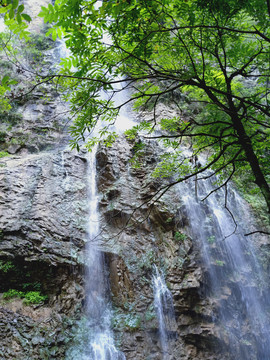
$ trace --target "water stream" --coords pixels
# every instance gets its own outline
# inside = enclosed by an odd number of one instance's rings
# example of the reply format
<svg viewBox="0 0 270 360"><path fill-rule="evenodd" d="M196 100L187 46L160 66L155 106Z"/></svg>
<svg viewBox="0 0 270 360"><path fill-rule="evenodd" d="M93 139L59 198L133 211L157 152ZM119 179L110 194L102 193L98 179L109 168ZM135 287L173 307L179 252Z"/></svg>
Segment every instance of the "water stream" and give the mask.
<svg viewBox="0 0 270 360"><path fill-rule="evenodd" d="M175 317L172 295L167 286L165 280L164 275L155 265L154 270L153 278L154 304L155 308L159 325L159 334L163 360L169 359L170 351L170 338L176 328L176 324Z"/></svg>
<svg viewBox="0 0 270 360"><path fill-rule="evenodd" d="M203 262L206 269L207 285L204 296L210 298L215 309L212 318L213 322L219 324L224 340L224 347L231 353L232 359L243 360L270 360L270 325L269 321L270 299L268 280L265 276L263 269L257 260L255 249L250 238L244 236L245 231L248 227L250 218L249 211L241 199L233 190L229 190L227 196L227 203L235 217L238 226L235 230L235 224L231 215L224 207L225 191L221 190L214 193L204 201L199 201L213 190L213 185L209 179L197 181L197 197L194 188L194 183L190 182L180 185L180 189L189 221L189 226L187 230L199 247Z"/></svg>
<svg viewBox="0 0 270 360"><path fill-rule="evenodd" d="M98 196L96 186L96 164L95 160L96 154L96 148L89 155L89 192L90 214L89 227L88 231L89 239L86 250L87 258L86 289L86 313L89 320L90 331L92 335L90 339L89 349L90 355L89 359L94 360L124 360L125 356L115 348L112 332L110 331L111 321L110 289L104 255L96 246L99 234Z"/></svg>
<svg viewBox="0 0 270 360"><path fill-rule="evenodd" d="M104 254L98 247L99 234L100 230L99 226L98 197L96 186L96 147L89 155L88 180L89 178L89 192L88 196L89 202L89 214L88 241L86 247L86 264L85 287L86 298L85 311L85 319L78 325L78 329L75 341L78 345L68 351L67 356L67 360L125 360L124 354L117 349L114 343L113 334L111 330L111 318L112 310L111 310L109 277Z"/></svg>

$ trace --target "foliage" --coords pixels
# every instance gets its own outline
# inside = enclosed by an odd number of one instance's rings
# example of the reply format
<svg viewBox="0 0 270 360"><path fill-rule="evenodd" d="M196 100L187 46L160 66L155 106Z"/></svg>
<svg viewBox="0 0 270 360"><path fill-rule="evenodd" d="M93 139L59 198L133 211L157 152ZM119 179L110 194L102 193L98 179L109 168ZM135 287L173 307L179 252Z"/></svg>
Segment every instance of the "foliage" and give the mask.
<svg viewBox="0 0 270 360"><path fill-rule="evenodd" d="M179 231L175 232L174 237L175 241L179 242L183 242L187 239L187 235L179 232L177 232Z"/></svg>
<svg viewBox="0 0 270 360"><path fill-rule="evenodd" d="M252 178L251 174L247 171L239 171L236 175L233 180L234 184L237 188L243 198L249 203L251 207L255 212L257 218L261 221L262 225L266 228L269 226L266 205L264 199L257 186L252 182Z"/></svg>
<svg viewBox="0 0 270 360"><path fill-rule="evenodd" d="M115 0L102 2L81 0L57 0L54 6L43 7L40 15L46 22L57 24L50 31L55 39L57 35L63 35L72 53L71 57L63 61L63 72L55 77L66 89L75 121L71 128L74 148L102 119L103 123L91 144L105 141L109 135L109 144L115 137L110 134L110 128L123 104L114 104L114 95L120 91L118 85L125 82L124 88L133 88L131 99L136 109L151 104L153 117L146 122L150 138L158 138L169 148L178 149L187 138L192 148L190 156L194 163L186 163L175 153L168 151L154 175L168 178L176 174L176 181L182 181L210 169L217 174L224 173L223 186L240 169L245 168L252 173L252 179L260 189L270 210L270 190L267 182L270 174L269 163L269 95L268 82L269 76L270 16L266 1L254 0L238 2L234 0L219 1L191 0L148 0ZM158 105L169 97L178 109L177 117L163 119L158 118ZM196 157L211 148L203 167L196 162ZM127 134L132 137L145 126L145 122ZM162 129L162 134L153 136L152 130ZM100 97L101 89L106 96Z"/></svg>
<svg viewBox="0 0 270 360"><path fill-rule="evenodd" d="M26 292L23 297L24 298L23 302L28 305L31 304L38 304L42 303L47 300L48 297L45 295L41 295L39 291L28 291L30 292Z"/></svg>
<svg viewBox="0 0 270 360"><path fill-rule="evenodd" d="M28 14L24 12L24 5L20 3L19 4L19 0L3 0L0 4L0 14L4 14L4 21L5 23L14 34L18 34L22 37L27 37L29 33L26 30L28 26L27 23L31 22L31 18Z"/></svg>
<svg viewBox="0 0 270 360"><path fill-rule="evenodd" d="M4 151L0 151L0 158L6 157L11 155L9 153Z"/></svg>
<svg viewBox="0 0 270 360"><path fill-rule="evenodd" d="M148 250L142 254L138 263L139 268L145 271L151 271L154 263L156 262L155 254L153 250Z"/></svg>
<svg viewBox="0 0 270 360"><path fill-rule="evenodd" d="M22 298L24 294L22 291L19 291L15 289L9 289L8 291L3 293L3 299L8 300L14 298Z"/></svg>
<svg viewBox="0 0 270 360"><path fill-rule="evenodd" d="M137 313L133 312L127 314L122 312L120 309L116 309L114 312L112 320L112 327L120 331L124 331L124 330L132 332L136 331L140 328L141 324L141 318Z"/></svg>
<svg viewBox="0 0 270 360"><path fill-rule="evenodd" d="M146 321L150 321L156 318L156 313L153 305L150 305L145 313L145 319Z"/></svg>
<svg viewBox="0 0 270 360"><path fill-rule="evenodd" d="M213 235L209 236L207 240L209 242L207 243L214 244L216 240L216 237Z"/></svg>
<svg viewBox="0 0 270 360"><path fill-rule="evenodd" d="M24 303L27 305L34 304L38 304L42 303L47 300L48 297L45 295L41 295L39 291L29 291L27 292L19 291L15 289L9 289L8 291L3 293L3 299L8 300L14 298L22 298Z"/></svg>
<svg viewBox="0 0 270 360"><path fill-rule="evenodd" d="M14 269L14 264L10 261L6 261L0 260L0 271L4 272L5 273L9 272L10 270Z"/></svg>
<svg viewBox="0 0 270 360"><path fill-rule="evenodd" d="M225 262L221 260L216 260L215 263L218 267L219 266L223 267L225 264Z"/></svg>
<svg viewBox="0 0 270 360"><path fill-rule="evenodd" d="M4 23L7 29L8 29L14 34L18 36L22 39L28 40L30 34L27 30L28 24L32 19L28 14L24 12L24 5L17 0L4 0L0 2L0 16L3 16ZM6 74L0 78L0 107L1 111L10 109L9 101L7 100L6 93L8 91L10 91L12 85L15 85L17 82L8 75ZM5 34L0 33L0 50L7 49L9 45Z"/></svg>

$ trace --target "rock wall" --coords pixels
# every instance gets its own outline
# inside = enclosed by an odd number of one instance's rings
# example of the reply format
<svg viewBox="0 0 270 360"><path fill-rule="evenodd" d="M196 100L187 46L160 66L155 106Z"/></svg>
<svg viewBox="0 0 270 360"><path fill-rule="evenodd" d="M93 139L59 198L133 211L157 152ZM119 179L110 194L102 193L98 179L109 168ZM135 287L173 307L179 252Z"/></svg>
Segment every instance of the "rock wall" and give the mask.
<svg viewBox="0 0 270 360"><path fill-rule="evenodd" d="M1 211L0 224L1 233L0 248L0 292L5 294L9 289L24 290L34 290L36 285L41 293L47 296L47 300L37 305L25 304L23 298L1 299L2 330L12 345L7 353L5 337L0 344L0 348L7 359L18 358L23 359L64 359L65 351L73 345L73 328L83 315L84 295L84 246L87 239L86 228L88 212L87 193L87 156L85 152L77 153L57 146L51 150L31 153L22 149L18 153L1 159L0 176ZM149 176L155 164L159 150L156 144L147 144L146 156L140 169L133 169L130 164L134 145L121 136L112 148L99 148L97 155L98 182L101 231L98 246L105 252L108 265L114 314L112 324L118 344L125 353L127 359L162 359L157 321L153 301L152 275L154 263L165 270L167 283L173 295L177 322L177 327L171 335L171 353L169 359L226 359L215 352L218 336L211 320L211 305L201 296L204 274L197 255L198 250L185 234L185 228L188 224L178 195L172 191L150 206L147 202L162 184ZM10 264L10 269L6 270L4 264Z"/></svg>
<svg viewBox="0 0 270 360"><path fill-rule="evenodd" d="M1 114L0 148L6 156L0 158L0 329L0 356L4 359L65 359L65 353L75 344L74 333L84 312L84 250L87 239L88 207L87 152L70 151L68 144L66 105L62 103L60 95L48 86L17 103L10 114ZM141 167L133 168L131 162L136 142L145 140L128 141L122 134L111 148L99 148L97 154L98 185L101 232L96 244L106 255L114 313L112 324L117 344L124 352L127 360L162 360L158 323L154 310L152 280L154 264L164 270L168 286L173 296L177 326L170 333L170 352L165 359L172 360L221 360L232 359L227 352L223 331L215 321L215 315L219 304L209 297L208 280L208 269L202 264L199 246L186 235L189 224L180 195L172 189L154 203L150 199L162 186L162 181L152 178L150 174L156 163L161 150L157 144L146 142ZM25 294L37 290L44 298L36 303L27 303L25 295L7 298L5 294L12 289ZM46 49L48 67L56 55L51 49ZM44 97L44 91L52 96Z"/></svg>
<svg viewBox="0 0 270 360"><path fill-rule="evenodd" d="M101 195L100 206L102 230L101 235L101 247L110 253L109 258L112 293L112 298L115 308L115 320L113 324L116 332L121 340L122 347L128 359L162 359L160 346L158 325L154 310L152 277L154 264L165 270L167 282L173 296L177 323L177 327L171 335L170 345L171 353L167 355L167 359L226 359L225 355L220 353L221 341L219 337L218 329L214 326L212 318L213 307L203 296L204 283L206 279L205 270L200 263L199 250L189 237L185 235L188 225L188 220L185 215L180 196L173 190L168 191L162 198L151 204L151 198L163 184L149 176L156 163L160 150L157 144L146 143L146 150L143 162L139 169L131 168L130 161L133 155L134 144L122 137L109 149L99 149L97 156L98 178L98 185ZM134 320L129 327L130 313Z"/></svg>

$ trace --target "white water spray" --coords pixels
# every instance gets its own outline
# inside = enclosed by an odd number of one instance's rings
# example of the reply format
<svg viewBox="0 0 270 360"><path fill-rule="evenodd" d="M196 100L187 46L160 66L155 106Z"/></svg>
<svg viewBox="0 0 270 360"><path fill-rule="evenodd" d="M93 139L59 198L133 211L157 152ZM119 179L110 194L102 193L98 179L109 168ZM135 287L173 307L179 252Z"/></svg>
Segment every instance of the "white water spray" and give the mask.
<svg viewBox="0 0 270 360"><path fill-rule="evenodd" d="M169 342L171 334L175 332L176 326L175 316L172 296L166 284L164 276L162 272L160 272L158 268L154 266L153 282L154 298L154 303L157 316L159 324L159 332L161 348L162 352L163 360L169 359L170 351L170 346Z"/></svg>
<svg viewBox="0 0 270 360"><path fill-rule="evenodd" d="M213 299L217 306L213 321L219 324L224 334L224 346L234 359L241 360L270 360L270 330L268 310L270 304L268 283L263 270L256 258L255 251L250 238L243 236L244 230L248 229L250 217L248 210L243 202L236 193L230 190L226 193L222 189L214 193L203 202L197 199L206 197L213 188L212 182L208 179L198 181L198 197L195 196L191 182L182 183L179 187L180 194L186 194L181 197L184 202L189 223L187 230L200 249L203 261L209 276L208 287L205 291L207 296ZM237 230L231 216L224 206L225 195L227 198L227 205L233 212L238 225Z"/></svg>

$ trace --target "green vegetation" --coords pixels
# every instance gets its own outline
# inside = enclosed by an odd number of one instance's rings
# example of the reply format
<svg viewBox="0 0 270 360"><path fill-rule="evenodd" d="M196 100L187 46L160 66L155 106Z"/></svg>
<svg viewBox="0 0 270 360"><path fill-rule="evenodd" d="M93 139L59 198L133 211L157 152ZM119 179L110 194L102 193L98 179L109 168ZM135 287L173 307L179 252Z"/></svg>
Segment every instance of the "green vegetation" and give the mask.
<svg viewBox="0 0 270 360"><path fill-rule="evenodd" d="M20 0L6 0L0 2L0 12L1 16L4 16L4 22L7 27L11 31L17 36L26 40L29 38L29 33L27 30L28 24L31 20L30 16L24 12L24 5L18 2ZM0 107L1 111L6 110L10 110L11 107L8 99L6 96L6 92L11 90L11 86L17 84L16 80L11 78L7 72L11 67L5 59L5 63L1 65L0 80ZM0 33L0 51L4 50L8 51L10 44L8 44L11 38L7 38L3 33Z"/></svg>
<svg viewBox="0 0 270 360"><path fill-rule="evenodd" d="M250 204L251 208L255 211L257 218L261 220L262 224L269 227L269 219L265 202L263 197L258 188L252 181L252 175L247 171L240 171L234 178L234 183L237 189L246 201Z"/></svg>
<svg viewBox="0 0 270 360"><path fill-rule="evenodd" d="M70 129L73 139L72 146L79 148L79 142L85 139L85 132L90 131L102 120L98 135L87 143L89 149L97 142L110 146L118 135L110 129L124 103L115 105L113 95L121 91L121 84L129 85L133 90L125 102L130 102L136 110L149 112L147 119L126 132L128 138L135 141L131 163L134 168L140 167L143 161L145 144L136 137L142 132L147 133L148 138L162 142L165 148L153 175L164 178L165 185L162 189L163 193L174 184L193 177L197 179L210 170L212 174L221 175L216 188L227 185L228 181L244 173L248 174L248 181L253 183L253 190L260 193L266 205L261 211L270 212L270 165L269 80L270 20L269 3L264 0L237 1L233 0L148 0L115 0L102 2L82 0L56 0L55 6L42 7L40 15L49 26L48 34L54 40L58 37L65 36L67 46L71 51L70 58L63 60L60 73L39 76L36 81L57 83L64 91L66 99L71 103L71 116L75 119ZM27 24L31 19L24 11L24 6L17 1L7 0L5 6L0 3L0 11L4 14L6 23L13 31L28 41L27 49L31 66L36 70L42 62L42 52L50 47L50 37L46 42L41 35L30 37L26 30ZM9 65L2 59L4 65L0 93L0 104L3 109L11 109L5 95L15 85L16 79L11 79ZM174 110L170 115L161 117L160 106L173 106ZM182 144L189 145L191 150L187 160L182 154ZM101 89L108 94L108 99L103 99L99 96ZM206 158L203 165L197 160L200 153ZM152 135L155 129L160 130L158 134ZM107 35L111 41L104 41Z"/></svg>
<svg viewBox="0 0 270 360"><path fill-rule="evenodd" d="M41 295L39 291L31 291L24 293L23 300L24 298L23 302L27 305L32 304L38 304L42 303L47 300L48 297L45 295Z"/></svg>
<svg viewBox="0 0 270 360"><path fill-rule="evenodd" d="M0 158L6 157L11 155L9 153L4 151L0 151Z"/></svg>
<svg viewBox="0 0 270 360"><path fill-rule="evenodd" d="M6 261L0 260L0 271L1 271L5 273L9 272L9 271L14 269L15 268L14 264L10 261Z"/></svg>
<svg viewBox="0 0 270 360"><path fill-rule="evenodd" d="M5 131L0 131L0 143L2 142L6 142L5 141L7 134Z"/></svg>
<svg viewBox="0 0 270 360"><path fill-rule="evenodd" d="M216 240L216 237L213 235L209 237L208 238L207 240L209 244L214 244Z"/></svg>
<svg viewBox="0 0 270 360"><path fill-rule="evenodd" d="M13 111L5 112L0 113L1 122L3 122L9 124L11 127L18 124L22 121L22 114L18 113L15 112L13 107Z"/></svg>
<svg viewBox="0 0 270 360"><path fill-rule="evenodd" d="M187 235L179 232L177 232L179 231L175 232L174 237L175 241L179 242L183 242L187 239Z"/></svg>
<svg viewBox="0 0 270 360"><path fill-rule="evenodd" d="M149 250L147 251L141 255L140 259L138 263L139 268L145 271L152 271L153 265L153 263L154 265L156 260L155 258L155 254L153 250Z"/></svg>
<svg viewBox="0 0 270 360"><path fill-rule="evenodd" d="M15 289L9 289L8 291L3 293L3 299L7 300L15 298L22 298L24 295L25 294L21 291L19 291Z"/></svg>
<svg viewBox="0 0 270 360"><path fill-rule="evenodd" d="M42 7L41 15L46 22L57 24L48 31L54 38L63 34L72 53L71 57L63 61L63 70L54 77L67 91L75 121L71 128L74 147L78 147L78 142L84 139L85 132L91 130L101 120L105 120L98 136L90 141L89 146L99 142L109 145L117 135L109 129L123 104L115 105L112 101L101 99L98 95L101 89L112 94L120 90L114 86L124 81L135 89L129 100L136 109L152 110L151 116L126 134L135 140L137 132L148 132L150 138L158 139L167 147L176 149L175 153L168 151L161 160L154 175L168 179L168 189L171 185L170 176L174 175L174 183L199 175L208 170L223 176L217 187L223 186L240 171L248 171L255 185L261 192L270 212L270 189L268 183L270 174L269 159L269 117L270 113L268 81L270 76L269 61L270 35L270 15L266 0L237 1L233 0L179 0L129 0L104 1L98 8L95 1L78 0L75 5L73 0L57 0L54 6ZM173 103L177 113L170 117L160 118L159 105ZM180 146L189 143L192 148L189 161L182 157ZM203 167L198 161L198 155L210 149ZM152 131L158 127L161 134L153 136ZM104 41L104 33L111 38L111 42ZM134 166L140 166L135 160Z"/></svg>
<svg viewBox="0 0 270 360"><path fill-rule="evenodd" d="M221 267L225 265L225 262L220 260L216 260L215 263L217 266L221 266Z"/></svg>
<svg viewBox="0 0 270 360"><path fill-rule="evenodd" d="M146 321L150 321L156 318L156 313L153 305L150 305L145 313L145 319Z"/></svg>
<svg viewBox="0 0 270 360"><path fill-rule="evenodd" d="M3 299L5 300L9 300L15 298L19 298L23 299L23 303L27 305L34 304L40 304L46 301L49 298L45 295L41 295L39 291L29 291L27 292L19 291L15 289L9 289L8 291L3 293Z"/></svg>
<svg viewBox="0 0 270 360"><path fill-rule="evenodd" d="M112 326L113 328L118 330L119 331L124 331L124 330L132 332L139 330L141 326L141 318L137 313L133 312L127 314L122 312L122 311L118 309L114 311L114 312L112 320Z"/></svg>

